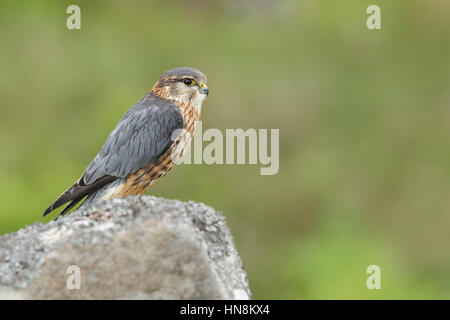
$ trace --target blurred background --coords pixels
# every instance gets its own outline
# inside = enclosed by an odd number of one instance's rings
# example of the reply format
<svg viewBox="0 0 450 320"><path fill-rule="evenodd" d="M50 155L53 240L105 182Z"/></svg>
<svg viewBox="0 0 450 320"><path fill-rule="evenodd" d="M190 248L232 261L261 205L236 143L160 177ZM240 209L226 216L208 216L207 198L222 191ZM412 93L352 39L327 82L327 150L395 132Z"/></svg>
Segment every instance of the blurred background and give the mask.
<svg viewBox="0 0 450 320"><path fill-rule="evenodd" d="M387 299L450 298L450 65L450 2L438 0L369 1L295 0L271 1L267 0L141 1L40 1L2 1L0 5L0 200L0 234L12 232L35 222L45 222L56 217L41 218L42 211L83 172L121 116L148 91L162 72L177 66L194 66L207 74L210 90L202 112L203 128L280 128L280 171L274 176L260 176L258 165L180 165L148 192L153 195L202 202L224 212L249 278L255 299ZM366 8L372 4L380 5L382 30L368 30ZM81 7L81 30L68 30L66 8L73 3ZM381 290L368 290L366 268L373 263L381 267Z"/></svg>

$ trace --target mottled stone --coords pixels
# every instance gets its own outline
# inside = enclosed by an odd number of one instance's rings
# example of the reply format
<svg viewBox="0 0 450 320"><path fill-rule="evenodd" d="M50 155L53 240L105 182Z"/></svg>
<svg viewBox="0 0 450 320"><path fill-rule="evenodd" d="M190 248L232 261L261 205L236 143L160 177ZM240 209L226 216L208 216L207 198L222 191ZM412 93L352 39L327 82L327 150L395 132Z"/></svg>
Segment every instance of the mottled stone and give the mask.
<svg viewBox="0 0 450 320"><path fill-rule="evenodd" d="M104 201L87 206L58 220L46 224L36 223L18 231L0 237L0 299L12 298L17 299L250 299L250 292L246 275L239 256L233 245L231 236L222 214L203 204L144 196ZM80 267L81 289L67 289L67 280L71 275L67 268L73 265Z"/></svg>

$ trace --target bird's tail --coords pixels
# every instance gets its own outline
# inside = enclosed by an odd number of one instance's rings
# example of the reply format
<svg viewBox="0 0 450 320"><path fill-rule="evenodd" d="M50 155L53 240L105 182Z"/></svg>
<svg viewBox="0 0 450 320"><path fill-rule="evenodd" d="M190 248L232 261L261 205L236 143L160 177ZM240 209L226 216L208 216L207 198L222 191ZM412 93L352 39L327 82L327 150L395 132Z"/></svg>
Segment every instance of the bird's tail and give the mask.
<svg viewBox="0 0 450 320"><path fill-rule="evenodd" d="M45 216L62 205L67 203L66 207L62 210L58 217L65 214L84 198L85 196L90 194L98 190L107 184L118 178L110 176L106 176L99 179L92 184L86 185L80 182L81 179L77 180L74 184L65 191L47 208L43 214Z"/></svg>

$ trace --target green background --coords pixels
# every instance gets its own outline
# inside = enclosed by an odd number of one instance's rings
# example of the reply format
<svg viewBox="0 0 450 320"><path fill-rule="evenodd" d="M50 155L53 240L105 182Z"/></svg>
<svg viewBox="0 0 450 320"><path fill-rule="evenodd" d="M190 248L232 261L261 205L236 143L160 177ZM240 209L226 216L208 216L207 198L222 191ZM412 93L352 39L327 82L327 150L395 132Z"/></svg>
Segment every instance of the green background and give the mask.
<svg viewBox="0 0 450 320"><path fill-rule="evenodd" d="M44 222L55 217L41 218L42 211L67 187L81 175L123 113L144 95L163 71L179 66L191 66L203 70L209 78L210 94L203 107L203 128L280 128L280 171L274 176L260 176L258 165L180 165L148 192L154 195L202 202L224 212L247 271L254 298L274 299L347 299L450 298L450 292L450 87L450 2L439 0L369 1L295 0L275 1L72 1L2 1L0 5L0 234L11 232L37 221ZM368 30L366 9L371 3L381 6L382 30ZM66 9L71 3L81 6L81 30L68 30ZM381 290L368 290L366 268L373 263L381 268Z"/></svg>

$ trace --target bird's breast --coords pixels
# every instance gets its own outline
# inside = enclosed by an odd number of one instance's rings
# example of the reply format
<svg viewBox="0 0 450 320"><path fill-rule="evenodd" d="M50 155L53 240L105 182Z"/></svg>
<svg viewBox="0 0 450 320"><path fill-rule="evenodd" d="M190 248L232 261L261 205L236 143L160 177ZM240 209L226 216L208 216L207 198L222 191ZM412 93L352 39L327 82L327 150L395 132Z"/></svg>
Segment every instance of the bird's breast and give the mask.
<svg viewBox="0 0 450 320"><path fill-rule="evenodd" d="M199 119L200 115L196 107L187 105L188 106L180 106L180 111L183 117L183 129L178 137L170 146L167 151L151 164L148 166L140 169L135 172L128 175L121 187L116 189L113 193L109 193L109 198L119 197L123 197L131 195L137 195L142 194L155 184L157 180L165 176L182 157L190 147L191 141L195 128L195 124Z"/></svg>

